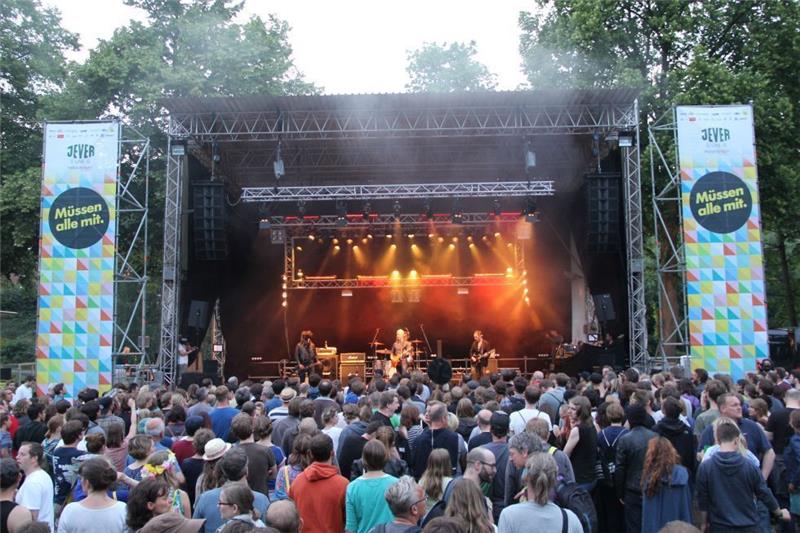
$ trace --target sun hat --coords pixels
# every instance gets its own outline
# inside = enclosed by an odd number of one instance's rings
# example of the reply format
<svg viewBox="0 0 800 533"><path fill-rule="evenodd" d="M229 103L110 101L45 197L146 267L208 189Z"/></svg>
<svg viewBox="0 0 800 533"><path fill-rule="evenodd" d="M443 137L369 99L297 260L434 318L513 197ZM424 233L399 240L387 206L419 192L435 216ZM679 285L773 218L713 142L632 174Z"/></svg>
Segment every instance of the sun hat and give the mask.
<svg viewBox="0 0 800 533"><path fill-rule="evenodd" d="M207 442L205 446L205 452L202 458L206 461L212 461L218 459L224 455L231 447L231 443L225 443L221 438L214 438Z"/></svg>
<svg viewBox="0 0 800 533"><path fill-rule="evenodd" d="M288 402L295 398L297 393L293 388L289 387L285 387L280 394L280 399L284 402Z"/></svg>

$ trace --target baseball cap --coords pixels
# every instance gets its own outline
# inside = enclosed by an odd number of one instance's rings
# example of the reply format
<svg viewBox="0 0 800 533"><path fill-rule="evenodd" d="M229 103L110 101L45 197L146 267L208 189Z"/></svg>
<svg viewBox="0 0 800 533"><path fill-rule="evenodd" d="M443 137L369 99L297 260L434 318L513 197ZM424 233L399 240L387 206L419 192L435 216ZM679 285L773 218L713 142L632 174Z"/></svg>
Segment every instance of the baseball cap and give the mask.
<svg viewBox="0 0 800 533"><path fill-rule="evenodd" d="M509 416L505 412L501 411L495 411L492 415L490 419L490 426L493 433L503 434L507 434L510 424Z"/></svg>

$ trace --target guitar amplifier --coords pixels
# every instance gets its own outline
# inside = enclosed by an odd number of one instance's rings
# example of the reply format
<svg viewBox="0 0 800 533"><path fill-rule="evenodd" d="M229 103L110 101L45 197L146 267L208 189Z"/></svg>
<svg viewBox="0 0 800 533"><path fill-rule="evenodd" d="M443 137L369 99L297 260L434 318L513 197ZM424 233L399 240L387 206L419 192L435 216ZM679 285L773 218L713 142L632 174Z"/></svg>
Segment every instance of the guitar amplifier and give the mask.
<svg viewBox="0 0 800 533"><path fill-rule="evenodd" d="M341 363L358 363L364 365L366 357L366 353L362 352L349 352L341 354Z"/></svg>
<svg viewBox="0 0 800 533"><path fill-rule="evenodd" d="M331 380L337 379L338 357L335 349L321 350L317 348L317 357L321 364L321 369L320 373L323 378Z"/></svg>
<svg viewBox="0 0 800 533"><path fill-rule="evenodd" d="M359 362L344 362L344 354L342 354L342 361L339 365L339 375L341 380L346 380L348 376L352 374L356 374L363 379L365 378L365 364L363 359ZM362 356L365 354L361 354Z"/></svg>

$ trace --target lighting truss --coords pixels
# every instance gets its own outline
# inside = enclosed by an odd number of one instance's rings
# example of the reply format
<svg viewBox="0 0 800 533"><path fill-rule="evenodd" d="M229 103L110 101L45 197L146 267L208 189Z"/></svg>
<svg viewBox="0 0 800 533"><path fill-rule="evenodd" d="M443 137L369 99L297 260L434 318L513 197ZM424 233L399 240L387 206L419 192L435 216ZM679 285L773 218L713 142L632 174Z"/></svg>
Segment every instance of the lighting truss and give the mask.
<svg viewBox="0 0 800 533"><path fill-rule="evenodd" d="M338 215L325 215L298 217L271 216L267 218L272 229L281 228L292 234L322 233L323 232L339 234L346 233L353 233L357 235L366 231L378 231L393 230L399 224L405 229L425 229L433 226L438 227L485 226L493 224L512 224L518 222L520 218L520 213L503 213L499 216L489 213L463 213L462 222L457 225L453 224L449 214L435 214L429 219L426 214L414 213L408 213L400 214L399 219L393 214L381 214L373 213L367 218L360 214L347 214L348 225L344 228L337 226Z"/></svg>
<svg viewBox="0 0 800 533"><path fill-rule="evenodd" d="M418 199L464 197L502 197L551 196L555 194L554 182L550 180L538 181L504 181L482 182L437 183L362 185L357 184L347 185L274 187L246 187L242 189L241 201L246 203L261 202L297 201L301 199L317 201L336 200Z"/></svg>
<svg viewBox="0 0 800 533"><path fill-rule="evenodd" d="M519 277L503 277L463 276L459 277L451 276L444 276L413 280L407 279L391 279L387 276L385 280L373 278L368 280L358 279L296 279L286 287L290 290L305 289L378 289L382 288L405 289L417 289L431 287L461 287L484 286L520 286Z"/></svg>

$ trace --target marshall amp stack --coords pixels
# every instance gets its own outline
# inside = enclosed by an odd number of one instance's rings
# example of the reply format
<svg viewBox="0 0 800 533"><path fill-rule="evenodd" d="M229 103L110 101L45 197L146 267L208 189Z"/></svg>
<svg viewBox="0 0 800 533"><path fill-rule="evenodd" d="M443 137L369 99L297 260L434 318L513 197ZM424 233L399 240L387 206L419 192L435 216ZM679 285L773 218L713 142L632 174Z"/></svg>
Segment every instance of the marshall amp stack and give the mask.
<svg viewBox="0 0 800 533"><path fill-rule="evenodd" d="M366 353L362 352L348 352L340 354L339 365L339 375L341 380L346 380L349 375L354 374L359 375L362 379L365 377L366 363Z"/></svg>

